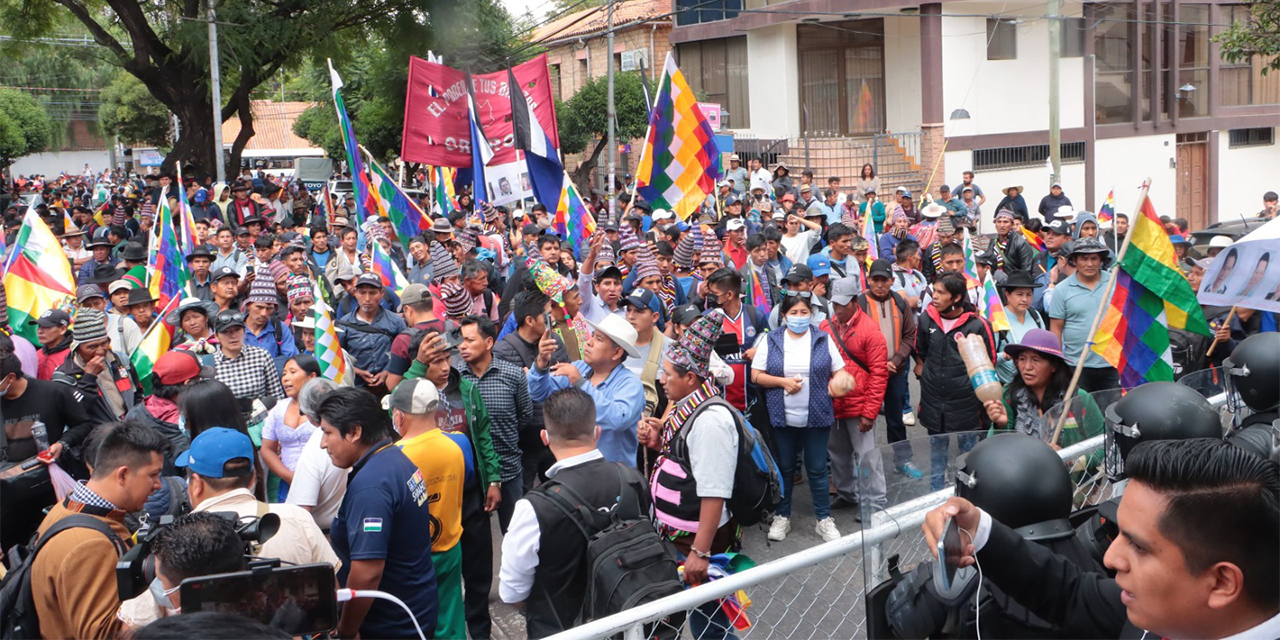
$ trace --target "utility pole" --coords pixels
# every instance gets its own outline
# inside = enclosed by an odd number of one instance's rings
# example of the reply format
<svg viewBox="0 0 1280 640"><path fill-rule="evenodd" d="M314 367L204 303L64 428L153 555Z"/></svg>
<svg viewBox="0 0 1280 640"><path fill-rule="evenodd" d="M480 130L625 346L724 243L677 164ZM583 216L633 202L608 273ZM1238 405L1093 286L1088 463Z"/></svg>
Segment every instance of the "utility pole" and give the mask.
<svg viewBox="0 0 1280 640"><path fill-rule="evenodd" d="M616 164L615 121L616 113L614 97L614 14L614 0L608 0L607 15L607 123L608 181L606 188L608 203L609 219L613 220L615 216L615 196L614 191Z"/></svg>
<svg viewBox="0 0 1280 640"><path fill-rule="evenodd" d="M220 73L220 67L217 43L217 30L215 18L214 0L208 0L208 31L210 62L212 117L212 123L215 148L215 175L218 182L226 182L225 167L223 156L223 148L221 106Z"/></svg>
<svg viewBox="0 0 1280 640"><path fill-rule="evenodd" d="M1062 0L1050 0L1047 5L1047 18L1049 35L1049 156L1051 167L1051 183L1061 180L1061 141L1060 118L1060 62L1062 21L1061 16Z"/></svg>

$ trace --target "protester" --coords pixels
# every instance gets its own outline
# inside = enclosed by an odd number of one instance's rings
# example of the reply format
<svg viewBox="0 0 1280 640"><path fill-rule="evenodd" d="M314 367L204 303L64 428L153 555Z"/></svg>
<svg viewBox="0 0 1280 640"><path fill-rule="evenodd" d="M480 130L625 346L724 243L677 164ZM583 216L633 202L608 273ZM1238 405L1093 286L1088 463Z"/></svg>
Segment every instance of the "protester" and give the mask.
<svg viewBox="0 0 1280 640"><path fill-rule="evenodd" d="M1046 223L1054 223L1060 216L1060 209L1063 207L1072 207L1072 202L1064 193L1063 188L1060 182L1055 182L1051 185L1049 193L1042 198L1038 206L1037 210L1040 214Z"/></svg>
<svg viewBox="0 0 1280 640"><path fill-rule="evenodd" d="M356 377L357 386L366 387L376 394L385 394L388 390L386 384L389 373L386 368L389 362L394 337L407 328L403 318L381 306L384 284L379 276L366 272L356 279L355 296L359 306L338 320L338 325L346 330L338 337L342 348L351 354L353 359L351 365Z"/></svg>
<svg viewBox="0 0 1280 640"><path fill-rule="evenodd" d="M997 213L1003 210L1007 210L1017 216L1021 224L1025 225L1030 218L1025 200L1022 195L1023 189L1021 185L1013 185L1001 190L1005 197L1000 200L995 209Z"/></svg>
<svg viewBox="0 0 1280 640"><path fill-rule="evenodd" d="M338 386L327 378L314 378L304 384L297 398L300 414L309 421L311 432L298 457L286 501L307 511L322 531L327 533L346 488L347 469L336 467L320 445L323 436L315 409L321 399Z"/></svg>
<svg viewBox="0 0 1280 640"><path fill-rule="evenodd" d="M988 322L980 317L966 294L966 280L961 272L943 271L934 282L931 305L920 316L915 345L915 375L919 376L921 394L919 420L930 436L931 460L930 478L932 490L942 489L951 433L961 433L957 440L961 452L970 450L978 439L971 433L985 427L985 412L970 383L965 363L961 357L955 340L958 335L980 338L989 359L995 361L995 341Z"/></svg>
<svg viewBox="0 0 1280 640"><path fill-rule="evenodd" d="M239 403L242 413L248 413L246 405L256 399L267 397L278 399L285 397L279 374L271 357L265 350L244 343L245 329L245 317L241 312L223 310L214 317L214 328L219 342L218 351L214 356L216 378L230 389Z"/></svg>
<svg viewBox="0 0 1280 640"><path fill-rule="evenodd" d="M812 309L808 296L789 293L779 306L779 313L785 321L785 331L771 332L766 339L767 348L757 349L752 360L752 382L763 388L784 484L784 495L768 534L769 540L782 541L790 530L791 500L796 461L802 454L813 498L817 533L826 541L836 540L840 535L829 512L827 452L831 426L834 422L832 398L842 397L853 389L854 380L845 370L845 362L834 340L815 327L811 331Z"/></svg>
<svg viewBox="0 0 1280 640"><path fill-rule="evenodd" d="M999 332L997 346L1001 349L995 366L998 377L1002 384L1008 384L1014 379L1017 368L1012 358L1003 353L1003 346L1013 344L1020 344L1024 336L1032 329L1048 329L1047 322L1040 312L1031 308L1034 301L1034 291L1044 285L1034 279L1029 271L1010 271L1005 281L996 285L1002 296L1007 320L1010 326L1009 330Z"/></svg>
<svg viewBox="0 0 1280 640"><path fill-rule="evenodd" d="M835 418L828 447L831 464L832 483L836 489L836 498L832 501L831 509L838 509L861 504L868 509L882 508L886 503L883 461L876 449L874 425L884 403L885 389L888 377L886 340L877 323L855 303L862 289L857 278L849 277L833 281L831 300L835 314L819 327L832 337L854 380L853 388L858 391L835 399L834 410Z"/></svg>
<svg viewBox="0 0 1280 640"><path fill-rule="evenodd" d="M408 380L383 399L383 408L391 412L391 422L400 437L397 445L407 458L417 466L425 482L427 494L431 497L430 507L432 527L429 533L439 606L436 631L439 638L460 638L465 636L461 564L462 511L464 488L476 473L475 456L468 438L461 434L443 432L437 418L439 393L435 385L429 380Z"/></svg>
<svg viewBox="0 0 1280 640"><path fill-rule="evenodd" d="M1064 358L1074 368L1082 357L1085 362L1080 378L1080 387L1088 392L1120 387L1119 372L1104 358L1087 347L1093 338L1088 335L1108 289L1107 283L1111 274L1102 268L1107 249L1095 239L1089 238L1073 244L1066 258L1077 271L1055 286L1051 284L1049 288L1055 291L1046 313L1050 319L1050 329L1062 340Z"/></svg>
<svg viewBox="0 0 1280 640"><path fill-rule="evenodd" d="M1057 440L1053 438L1056 424L1045 418L1047 411L1056 405L1063 404L1063 411L1067 410L1064 399L1071 377L1071 369L1064 360L1059 339L1053 333L1041 328L1028 330L1019 342L1006 344L1003 351L1016 366L1017 374L1004 390L1001 401L987 401L984 405L994 428L1013 430L1032 436L1058 449L1102 433L1104 427L1102 413L1087 391L1077 388L1075 398L1078 405L1070 408L1074 418L1066 421Z"/></svg>
<svg viewBox="0 0 1280 640"><path fill-rule="evenodd" d="M301 390L308 382L321 376L320 366L312 355L295 355L284 364L281 380L285 398L271 409L262 425L261 438L261 453L263 462L270 471L280 478L277 500L282 502L286 500L295 469L306 443L317 428L302 412L298 398Z"/></svg>
<svg viewBox="0 0 1280 640"><path fill-rule="evenodd" d="M324 395L316 409L323 433L322 446L337 467L350 469L346 493L329 531L334 550L342 564L337 576L340 586L350 589L375 589L389 593L402 600L417 621L417 627L404 609L391 602L357 597L344 605L335 631L338 636L380 638L417 636L419 626L423 635L434 637L438 612L437 587L430 546L423 544L422 536L432 530L425 483L420 470L392 441L395 435L390 419L373 395L363 389L341 388Z"/></svg>
<svg viewBox="0 0 1280 640"><path fill-rule="evenodd" d="M112 428L94 453L93 472L87 482L78 485L66 500L54 505L39 526L38 535L53 535L33 560L31 568L31 595L40 624L39 633L44 638L86 638L115 637L123 625L115 614L122 604L116 582L116 561L132 544L132 534L123 522L125 514L142 510L148 496L159 487L159 480L168 444L162 436L145 426L125 424ZM59 524L74 515L89 517L89 522Z"/></svg>
<svg viewBox="0 0 1280 640"><path fill-rule="evenodd" d="M122 419L140 398L140 385L135 372L111 349L105 326L105 314L94 309L80 309L77 313L72 333L71 354L53 374L53 381L74 387L90 401L84 405L90 417L99 422L110 422Z"/></svg>
<svg viewBox="0 0 1280 640"><path fill-rule="evenodd" d="M597 324L592 324L593 335L583 350L583 359L570 363L550 364L559 343L546 334L540 341L537 359L527 375L528 396L535 401L543 401L555 391L572 386L586 392L595 404L596 422L600 427L600 450L606 460L635 467L638 448L636 430L645 406L644 388L639 377L623 365L628 357L638 357L636 330L622 318L610 315Z"/></svg>

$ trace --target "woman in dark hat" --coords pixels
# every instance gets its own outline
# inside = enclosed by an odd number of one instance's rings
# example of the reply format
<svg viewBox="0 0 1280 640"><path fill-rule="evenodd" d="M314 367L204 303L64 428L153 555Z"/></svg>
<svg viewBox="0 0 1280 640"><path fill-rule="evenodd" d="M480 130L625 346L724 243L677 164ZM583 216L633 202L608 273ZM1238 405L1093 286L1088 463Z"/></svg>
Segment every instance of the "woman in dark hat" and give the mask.
<svg viewBox="0 0 1280 640"><path fill-rule="evenodd" d="M1001 348L1006 345L1020 343L1025 335L1032 329L1048 329L1048 321L1039 312L1032 308L1035 289L1042 287L1043 283L1037 282L1030 271L1013 271L1008 273L1006 280L996 285L1001 292L1008 322L1010 326L1009 330L1000 332L997 343ZM1011 357L1001 352L996 363L997 376L1002 384L1009 384L1017 374L1017 369Z"/></svg>
<svg viewBox="0 0 1280 640"><path fill-rule="evenodd" d="M98 267L103 266L114 268L120 262L111 255L114 244L108 237L108 230L101 227L84 247L92 253L91 258L78 269L78 277L81 283L89 283L84 280L93 276Z"/></svg>
<svg viewBox="0 0 1280 640"><path fill-rule="evenodd" d="M1073 371L1064 360L1059 337L1046 329L1031 329L1020 342L1006 345L1003 351L1016 365L1018 374L1005 388L1001 401L987 401L985 408L993 424L992 430L1001 429L1021 432L1047 442L1052 438L1055 425L1044 417L1048 409L1063 401ZM1104 424L1102 413L1088 393L1077 388L1076 397L1075 420L1068 420L1057 443L1052 443L1055 449L1073 444L1103 432Z"/></svg>

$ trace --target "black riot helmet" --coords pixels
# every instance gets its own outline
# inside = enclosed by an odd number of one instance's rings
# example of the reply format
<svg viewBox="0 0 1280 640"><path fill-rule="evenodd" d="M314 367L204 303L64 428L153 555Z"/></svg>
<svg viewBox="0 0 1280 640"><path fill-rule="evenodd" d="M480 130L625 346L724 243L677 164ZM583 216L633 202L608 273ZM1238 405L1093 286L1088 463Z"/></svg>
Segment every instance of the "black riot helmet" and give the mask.
<svg viewBox="0 0 1280 640"><path fill-rule="evenodd" d="M1253 335L1240 342L1223 363L1226 375L1228 406L1237 414L1245 407L1257 413L1273 411L1280 405L1280 332L1266 332Z"/></svg>
<svg viewBox="0 0 1280 640"><path fill-rule="evenodd" d="M1207 400L1192 388L1172 382L1159 381L1147 383L1133 389L1106 408L1105 453L1106 474L1114 482L1125 479L1124 459L1137 443L1158 440L1176 440L1194 438L1206 438L1223 439L1222 418Z"/></svg>
<svg viewBox="0 0 1280 640"><path fill-rule="evenodd" d="M957 460L956 495L969 500L999 521L1011 527L1028 540L1043 540L1069 536L1074 533L1067 519L1072 509L1073 485L1063 461L1049 445L1031 436L1019 433L1005 433L984 440Z"/></svg>
<svg viewBox="0 0 1280 640"><path fill-rule="evenodd" d="M1235 431L1226 438L1227 442L1265 459L1280 462L1280 418L1269 424L1258 423Z"/></svg>

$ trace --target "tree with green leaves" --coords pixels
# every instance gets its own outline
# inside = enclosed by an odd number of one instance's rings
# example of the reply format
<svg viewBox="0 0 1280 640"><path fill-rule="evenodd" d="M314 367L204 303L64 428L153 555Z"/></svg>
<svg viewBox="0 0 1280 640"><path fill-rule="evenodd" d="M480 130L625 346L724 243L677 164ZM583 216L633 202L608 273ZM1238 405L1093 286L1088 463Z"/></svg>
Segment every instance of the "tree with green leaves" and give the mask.
<svg viewBox="0 0 1280 640"><path fill-rule="evenodd" d="M95 42L102 62L120 67L141 82L156 101L177 117L181 134L164 161L166 170L180 160L193 166L192 174L211 173L215 161L214 128L231 117L239 117L242 129L231 145L227 166L231 175L238 169L242 150L255 131L249 102L254 90L282 70L331 57L340 64L351 59L353 52L369 51L384 37L404 47L430 48L447 27L460 32L446 36L476 38L465 50L487 62L506 53L486 48L493 43L475 36L511 20L496 0L287 0L263 2L258 0L218 0L216 4L223 103L213 119L207 25L208 0L0 0L0 31L17 39L47 36L70 14Z"/></svg>
<svg viewBox="0 0 1280 640"><path fill-rule="evenodd" d="M104 128L126 142L166 148L170 146L170 118L168 109L155 100L145 86L132 75L120 74L100 94L99 118Z"/></svg>
<svg viewBox="0 0 1280 640"><path fill-rule="evenodd" d="M15 159L44 150L49 145L53 132L53 124L44 110L30 94L15 89L0 89L0 169L7 168Z"/></svg>
<svg viewBox="0 0 1280 640"><path fill-rule="evenodd" d="M511 19L504 8L492 0L458 0L459 10L437 15L428 39L413 37L409 34L389 33L378 39L375 44L354 57L341 71L344 84L342 94L358 140L378 159L385 162L399 155L403 131L409 60L411 56L425 57L428 50L443 56L449 66L466 69L478 74L500 70L528 59L531 51L520 42ZM327 68L321 63L304 74L311 79L309 98L316 103L295 122L293 130L299 136L326 150L331 157L343 158L343 148L332 98Z"/></svg>
<svg viewBox="0 0 1280 640"><path fill-rule="evenodd" d="M556 110L561 149L566 154L589 152L570 176L583 193L589 193L590 177L607 145L607 77L601 76L591 80L566 102L557 101ZM649 117L640 76L637 72L615 73L614 84L614 97L616 114L615 137L617 142L621 143L645 136Z"/></svg>
<svg viewBox="0 0 1280 640"><path fill-rule="evenodd" d="M1273 70L1280 70L1280 0L1254 0L1245 4L1250 10L1250 19L1246 22L1237 22L1214 38L1220 45L1221 55L1231 62L1241 62L1257 56L1270 59L1263 69L1264 74Z"/></svg>

